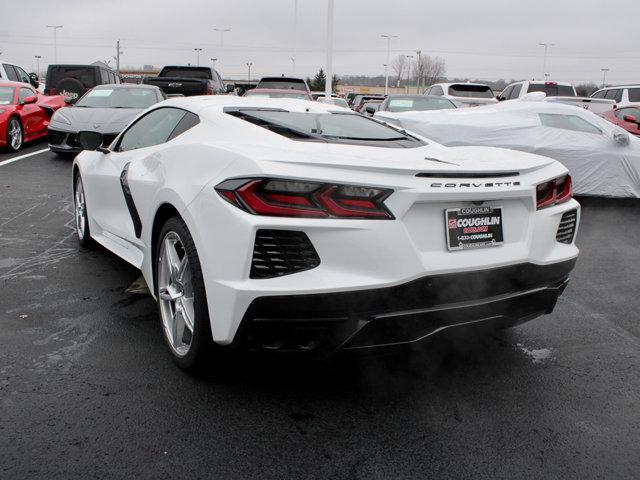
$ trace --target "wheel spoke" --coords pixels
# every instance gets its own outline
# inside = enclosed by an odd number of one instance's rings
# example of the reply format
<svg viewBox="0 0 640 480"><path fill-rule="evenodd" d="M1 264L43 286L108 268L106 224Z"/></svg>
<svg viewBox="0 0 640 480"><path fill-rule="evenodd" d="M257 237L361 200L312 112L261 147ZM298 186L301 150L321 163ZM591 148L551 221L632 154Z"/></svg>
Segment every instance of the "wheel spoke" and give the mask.
<svg viewBox="0 0 640 480"><path fill-rule="evenodd" d="M183 284L185 273L188 267L188 257L185 253L180 263L177 274L177 280Z"/></svg>
<svg viewBox="0 0 640 480"><path fill-rule="evenodd" d="M186 325L182 309L178 301L175 305L176 306L173 317L172 334L174 342L174 347L178 348L184 343L183 338Z"/></svg>
<svg viewBox="0 0 640 480"><path fill-rule="evenodd" d="M193 333L194 325L191 310L191 305L183 295L178 301L180 304L180 310L186 327L190 333Z"/></svg>
<svg viewBox="0 0 640 480"><path fill-rule="evenodd" d="M180 267L181 261L179 257L175 248L175 241L171 241L170 239L165 239L165 256L169 270L171 280L173 281L177 280Z"/></svg>

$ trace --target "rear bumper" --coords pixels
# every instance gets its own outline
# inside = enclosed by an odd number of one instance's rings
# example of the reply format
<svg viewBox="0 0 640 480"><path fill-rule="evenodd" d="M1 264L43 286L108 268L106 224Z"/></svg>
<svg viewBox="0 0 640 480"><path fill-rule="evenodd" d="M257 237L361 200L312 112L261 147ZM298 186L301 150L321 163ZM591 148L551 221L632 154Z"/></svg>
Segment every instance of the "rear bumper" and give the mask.
<svg viewBox="0 0 640 480"><path fill-rule="evenodd" d="M251 304L242 321L234 342L237 347L250 350L267 350L285 352L304 352L325 355L337 352L362 351L414 343L453 327L473 325L494 328L506 328L552 312L559 296L567 285L569 273L575 265L576 259L543 266L529 263L480 271L424 277L399 286L359 291L291 296L275 296L257 298Z"/></svg>

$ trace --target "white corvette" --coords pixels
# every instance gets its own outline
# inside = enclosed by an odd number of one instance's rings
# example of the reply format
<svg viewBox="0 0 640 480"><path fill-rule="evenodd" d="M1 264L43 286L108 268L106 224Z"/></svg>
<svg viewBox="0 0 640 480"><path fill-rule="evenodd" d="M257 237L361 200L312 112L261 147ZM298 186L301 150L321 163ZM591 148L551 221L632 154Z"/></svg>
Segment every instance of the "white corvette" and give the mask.
<svg viewBox="0 0 640 480"><path fill-rule="evenodd" d="M574 243L581 207L572 197L571 180L561 163L537 155L486 147L446 147L332 105L296 100L217 96L172 99L153 106L131 123L106 149L98 132L82 132L78 137L85 150L73 163L73 184L78 237L84 247L95 241L140 269L157 301L165 338L174 359L185 369L204 363L213 347L229 346L247 349L328 353L413 343L446 329L474 323L502 329L552 311L579 253Z"/></svg>

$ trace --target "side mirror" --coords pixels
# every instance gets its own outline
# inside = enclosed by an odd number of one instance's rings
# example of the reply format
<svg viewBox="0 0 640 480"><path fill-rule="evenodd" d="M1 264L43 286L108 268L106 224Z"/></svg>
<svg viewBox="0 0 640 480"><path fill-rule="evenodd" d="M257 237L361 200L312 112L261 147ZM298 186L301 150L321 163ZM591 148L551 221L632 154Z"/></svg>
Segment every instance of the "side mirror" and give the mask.
<svg viewBox="0 0 640 480"><path fill-rule="evenodd" d="M638 124L639 122L636 116L630 115L625 115L624 114L623 119L625 122L634 123Z"/></svg>
<svg viewBox="0 0 640 480"><path fill-rule="evenodd" d="M25 98L24 99L22 103L23 104L33 104L37 102L37 97L35 96L30 96Z"/></svg>
<svg viewBox="0 0 640 480"><path fill-rule="evenodd" d="M497 96L496 99L500 102L506 100L505 98L501 96Z"/></svg>
<svg viewBox="0 0 640 480"><path fill-rule="evenodd" d="M226 92L228 93L232 93L234 92L236 87L235 84L227 84L226 87Z"/></svg>
<svg viewBox="0 0 640 480"><path fill-rule="evenodd" d="M30 80L30 84L35 88L37 89L38 88L40 84L38 79L38 75L35 73L30 73L29 76Z"/></svg>
<svg viewBox="0 0 640 480"><path fill-rule="evenodd" d="M377 110L375 107L371 106L367 106L365 109L366 112L371 115L375 114Z"/></svg>
<svg viewBox="0 0 640 480"><path fill-rule="evenodd" d="M630 139L629 134L628 134L624 131L616 131L618 132L614 132L613 137L614 141L620 145L625 146L629 145Z"/></svg>
<svg viewBox="0 0 640 480"><path fill-rule="evenodd" d="M80 131L78 134L77 140L79 144L83 150L96 151L100 151L104 153L108 153L108 149L102 147L103 141L103 137L101 133L93 131Z"/></svg>

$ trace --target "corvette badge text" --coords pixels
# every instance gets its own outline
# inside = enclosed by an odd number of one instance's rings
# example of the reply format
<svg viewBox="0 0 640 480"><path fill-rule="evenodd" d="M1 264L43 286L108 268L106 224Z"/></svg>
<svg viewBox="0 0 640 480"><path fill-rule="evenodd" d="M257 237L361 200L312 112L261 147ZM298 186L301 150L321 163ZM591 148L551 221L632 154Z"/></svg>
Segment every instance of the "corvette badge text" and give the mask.
<svg viewBox="0 0 640 480"><path fill-rule="evenodd" d="M441 183L437 182L429 184L431 188L481 188L502 187L515 186L519 186L522 184L518 181L514 182L498 182L476 183Z"/></svg>

